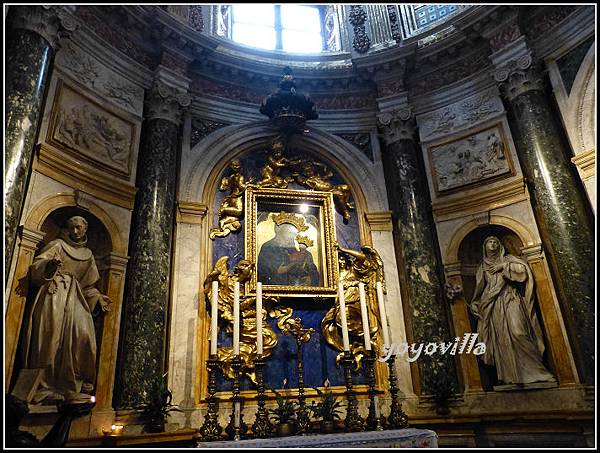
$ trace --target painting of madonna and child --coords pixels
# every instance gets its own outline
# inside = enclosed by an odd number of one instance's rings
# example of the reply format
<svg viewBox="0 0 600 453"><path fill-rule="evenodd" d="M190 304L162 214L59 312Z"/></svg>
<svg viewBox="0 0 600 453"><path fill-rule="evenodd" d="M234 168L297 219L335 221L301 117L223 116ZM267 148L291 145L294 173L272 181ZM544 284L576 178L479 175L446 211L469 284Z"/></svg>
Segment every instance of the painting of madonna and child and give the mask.
<svg viewBox="0 0 600 453"><path fill-rule="evenodd" d="M288 287L299 287L298 290L320 287L325 285L323 239L322 235L321 206L311 206L307 204L297 205L291 205L272 203L259 203L257 211L256 226L257 278L264 285Z"/></svg>

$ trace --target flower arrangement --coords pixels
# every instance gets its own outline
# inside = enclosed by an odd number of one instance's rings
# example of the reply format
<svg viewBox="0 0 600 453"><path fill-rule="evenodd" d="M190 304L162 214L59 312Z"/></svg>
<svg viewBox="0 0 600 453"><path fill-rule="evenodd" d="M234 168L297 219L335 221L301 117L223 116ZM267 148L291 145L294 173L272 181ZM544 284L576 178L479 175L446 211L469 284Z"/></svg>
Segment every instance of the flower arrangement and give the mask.
<svg viewBox="0 0 600 453"><path fill-rule="evenodd" d="M319 400L318 404L313 401L310 408L315 418L321 420L321 432L332 432L335 420L340 420L340 411L342 404L329 388L329 382L327 379L324 384L325 391L322 391L318 388L314 388L319 396Z"/></svg>

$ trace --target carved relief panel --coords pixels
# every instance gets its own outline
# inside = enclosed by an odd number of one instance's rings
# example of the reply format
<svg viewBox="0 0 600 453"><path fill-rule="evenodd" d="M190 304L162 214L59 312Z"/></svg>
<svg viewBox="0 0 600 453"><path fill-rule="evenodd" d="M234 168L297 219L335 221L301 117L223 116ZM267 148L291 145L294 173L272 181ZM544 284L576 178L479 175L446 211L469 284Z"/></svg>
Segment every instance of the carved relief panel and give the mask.
<svg viewBox="0 0 600 453"><path fill-rule="evenodd" d="M132 169L132 158L136 134L136 124L106 109L94 100L63 81L59 80L57 86L50 124L47 134L47 142L61 150L93 166L125 179L129 179Z"/></svg>
<svg viewBox="0 0 600 453"><path fill-rule="evenodd" d="M435 190L438 195L461 187L515 174L502 125L498 124L462 138L457 139L435 146L430 146L427 151L432 173L432 178Z"/></svg>

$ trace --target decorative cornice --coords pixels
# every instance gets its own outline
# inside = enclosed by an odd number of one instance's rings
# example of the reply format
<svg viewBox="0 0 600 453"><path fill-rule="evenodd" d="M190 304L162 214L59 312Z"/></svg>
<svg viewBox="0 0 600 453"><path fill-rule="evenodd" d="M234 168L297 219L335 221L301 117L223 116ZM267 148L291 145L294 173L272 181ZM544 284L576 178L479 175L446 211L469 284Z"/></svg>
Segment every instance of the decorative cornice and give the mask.
<svg viewBox="0 0 600 453"><path fill-rule="evenodd" d="M483 211L488 211L529 199L528 193L522 178L515 178L504 183L499 188L496 184L476 191L466 191L459 196L451 199L436 200L432 202L432 207L435 221L438 222L444 221Z"/></svg>
<svg viewBox="0 0 600 453"><path fill-rule="evenodd" d="M401 140L415 140L416 125L414 117L409 106L403 108L378 114L378 125L384 136L384 140L388 145Z"/></svg>
<svg viewBox="0 0 600 453"><path fill-rule="evenodd" d="M373 212L365 213L365 216L370 227L371 231L393 231L392 215L392 211L383 211L381 212Z"/></svg>
<svg viewBox="0 0 600 453"><path fill-rule="evenodd" d="M206 205L199 203L184 201L179 201L177 204L177 217L176 221L179 223L196 224L201 225L207 213L208 209Z"/></svg>
<svg viewBox="0 0 600 453"><path fill-rule="evenodd" d="M77 21L66 11L62 7L54 6L25 6L18 5L10 7L6 22L9 28L16 29L24 29L35 33L43 37L49 44L52 48L56 50L60 39L67 37L77 28Z"/></svg>
<svg viewBox="0 0 600 453"><path fill-rule="evenodd" d="M188 108L191 104L191 97L185 92L180 91L166 84L160 80L157 80L151 89L147 93L145 101L145 110L144 115L146 119L163 119L179 125L182 121L183 108Z"/></svg>
<svg viewBox="0 0 600 453"><path fill-rule="evenodd" d="M23 224L19 230L20 241L21 240L20 246L27 248L34 251L44 238L46 234L44 231L26 228Z"/></svg>
<svg viewBox="0 0 600 453"><path fill-rule="evenodd" d="M590 149L590 150L579 153L574 156L571 160L577 167L580 172L582 180L586 180L595 176L595 159L596 149Z"/></svg>

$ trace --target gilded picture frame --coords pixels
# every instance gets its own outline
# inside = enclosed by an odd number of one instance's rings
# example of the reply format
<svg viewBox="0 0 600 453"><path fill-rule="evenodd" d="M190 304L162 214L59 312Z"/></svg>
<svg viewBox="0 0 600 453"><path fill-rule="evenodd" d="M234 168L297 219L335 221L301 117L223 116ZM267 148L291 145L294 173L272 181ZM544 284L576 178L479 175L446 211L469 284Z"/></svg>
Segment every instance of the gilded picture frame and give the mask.
<svg viewBox="0 0 600 453"><path fill-rule="evenodd" d="M246 288L246 293L255 293L257 281L261 281L263 285L263 294L269 296L312 297L334 297L337 290L338 274L333 197L331 193L327 192L249 187L246 191L245 253L246 259L254 263L256 271Z"/></svg>

